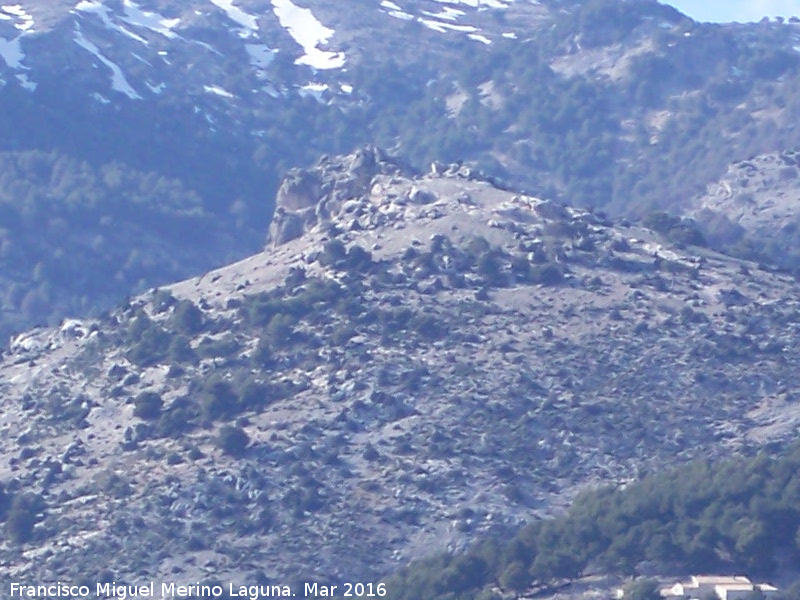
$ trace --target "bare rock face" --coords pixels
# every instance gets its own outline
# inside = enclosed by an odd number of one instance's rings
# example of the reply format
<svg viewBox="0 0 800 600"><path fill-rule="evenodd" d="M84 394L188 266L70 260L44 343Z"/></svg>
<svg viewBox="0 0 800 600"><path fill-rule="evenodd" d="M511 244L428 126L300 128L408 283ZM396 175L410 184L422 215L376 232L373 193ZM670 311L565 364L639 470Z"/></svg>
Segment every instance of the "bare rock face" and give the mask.
<svg viewBox="0 0 800 600"><path fill-rule="evenodd" d="M315 206L319 200L322 184L319 173L315 171L296 169L291 169L282 183L277 193L277 206L287 210L301 210Z"/></svg>
<svg viewBox="0 0 800 600"><path fill-rule="evenodd" d="M275 247L299 237L307 230L340 214L347 201L361 199L367 195L372 187L373 179L378 175L392 175L408 173L410 169L391 158L381 149L368 145L348 155L332 157L325 156L311 169L291 169L281 185L276 196L276 213L268 232L267 245Z"/></svg>

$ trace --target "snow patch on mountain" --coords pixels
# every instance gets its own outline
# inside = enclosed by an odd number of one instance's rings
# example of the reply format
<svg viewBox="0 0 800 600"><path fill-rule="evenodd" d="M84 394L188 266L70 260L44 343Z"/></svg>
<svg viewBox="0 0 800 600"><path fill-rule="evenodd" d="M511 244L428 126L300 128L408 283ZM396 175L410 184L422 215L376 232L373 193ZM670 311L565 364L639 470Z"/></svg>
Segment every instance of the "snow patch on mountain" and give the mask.
<svg viewBox="0 0 800 600"><path fill-rule="evenodd" d="M335 31L325 26L317 20L310 9L302 8L295 5L289 0L271 0L274 12L280 23L298 44L304 49L305 55L296 60L295 64L304 64L319 70L341 69L345 62L345 56L343 52L323 51L318 46L328 41Z"/></svg>
<svg viewBox="0 0 800 600"><path fill-rule="evenodd" d="M434 0L444 4L456 5L461 4L475 8L481 9L494 8L507 8L515 0Z"/></svg>
<svg viewBox="0 0 800 600"><path fill-rule="evenodd" d="M14 27L23 32L30 32L34 25L34 20L32 16L26 12L22 5L2 5L0 8L6 16L10 16L9 18L15 18L18 22L14 24Z"/></svg>
<svg viewBox="0 0 800 600"><path fill-rule="evenodd" d="M442 33L444 33L449 30L454 31L470 33L474 33L478 31L478 29L471 25L459 25L448 22L439 21L425 18L420 18L419 21L424 25L430 29Z"/></svg>
<svg viewBox="0 0 800 600"><path fill-rule="evenodd" d="M266 69L275 58L276 51L263 44L246 44L245 46L246 50L250 57L251 64L258 69Z"/></svg>
<svg viewBox="0 0 800 600"><path fill-rule="evenodd" d="M471 39L482 43L486 45L490 45L492 43L490 39L483 35L475 33L468 33L467 36Z"/></svg>
<svg viewBox="0 0 800 600"><path fill-rule="evenodd" d="M0 37L0 55L9 67L13 69L19 69L23 68L22 61L24 59L25 55L22 50L19 38L8 40Z"/></svg>
<svg viewBox="0 0 800 600"><path fill-rule="evenodd" d="M414 20L414 15L404 11L396 4L388 0L383 0L381 3L381 7L385 9L385 13L392 17L404 20Z"/></svg>
<svg viewBox="0 0 800 600"><path fill-rule="evenodd" d="M217 85L204 85L204 91L211 94L230 99L236 97L232 93Z"/></svg>
<svg viewBox="0 0 800 600"><path fill-rule="evenodd" d="M83 13L96 15L107 28L115 30L132 39L147 46L148 42L145 39L124 27L114 22L111 17L111 9L104 5L98 1L86 0L82 0L75 6L74 10Z"/></svg>
<svg viewBox="0 0 800 600"><path fill-rule="evenodd" d="M131 0L124 0L125 17L122 19L132 25L148 29L171 39L179 36L173 30L180 22L180 18L167 18L159 14L143 10L141 7Z"/></svg>
<svg viewBox="0 0 800 600"><path fill-rule="evenodd" d="M464 11L447 6L443 8L441 12L437 13L434 13L430 11L423 11L424 15L438 19L454 21L466 14Z"/></svg>
<svg viewBox="0 0 800 600"><path fill-rule="evenodd" d="M323 96L325 92L329 90L329 85L322 83L311 82L299 88L298 93L303 97L311 97L319 102L323 102Z"/></svg>
<svg viewBox="0 0 800 600"><path fill-rule="evenodd" d="M102 54L97 46L87 39L83 34L79 28L76 28L74 42L91 53L101 62L112 71L111 84L112 89L126 95L131 99L138 100L142 98L128 82L119 66Z"/></svg>
<svg viewBox="0 0 800 600"><path fill-rule="evenodd" d="M256 33L259 29L256 17L247 13L233 4L232 0L209 0L216 6L224 11L229 19L240 25L242 29L239 36L245 38L250 37Z"/></svg>

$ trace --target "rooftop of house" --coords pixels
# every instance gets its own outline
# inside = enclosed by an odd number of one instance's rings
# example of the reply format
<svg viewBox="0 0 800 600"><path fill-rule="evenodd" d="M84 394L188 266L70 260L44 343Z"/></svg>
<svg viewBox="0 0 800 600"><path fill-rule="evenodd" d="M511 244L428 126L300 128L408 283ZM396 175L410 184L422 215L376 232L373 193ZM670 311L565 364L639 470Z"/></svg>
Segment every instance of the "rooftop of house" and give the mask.
<svg viewBox="0 0 800 600"><path fill-rule="evenodd" d="M727 576L705 575L691 576L691 587L696 587L700 585L723 585L746 584L750 584L752 583L747 576ZM689 585L685 584L683 585L689 588Z"/></svg>

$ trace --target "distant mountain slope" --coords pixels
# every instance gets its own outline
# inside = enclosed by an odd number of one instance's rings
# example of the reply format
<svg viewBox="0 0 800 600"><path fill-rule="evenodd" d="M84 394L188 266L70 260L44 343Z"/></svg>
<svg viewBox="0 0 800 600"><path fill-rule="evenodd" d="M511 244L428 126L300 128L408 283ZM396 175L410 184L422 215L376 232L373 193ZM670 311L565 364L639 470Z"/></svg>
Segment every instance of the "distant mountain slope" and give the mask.
<svg viewBox="0 0 800 600"><path fill-rule="evenodd" d="M800 264L800 191L798 154L795 150L757 156L733 164L718 182L709 186L707 193L694 200L694 216L705 230L710 242L731 252L776 264L787 269L796 270Z"/></svg>
<svg viewBox="0 0 800 600"><path fill-rule="evenodd" d="M97 171L112 163L131 171L165 177L196 198L217 229L212 235L230 240L217 255L195 239L175 239L181 247L177 269L153 269L143 280L106 282L105 271L91 271L110 295L83 301L76 291L52 281L54 294L67 298L56 311L24 316L11 302L2 307L20 329L38 322L51 322L83 305L87 311L109 308L108 298L126 295L248 255L260 246L272 215L277 184L289 168L310 165L321 155L348 152L366 142L391 148L417 168L426 169L433 160L461 161L539 196L637 218L663 208L679 214L735 161L800 145L795 124L800 116L800 24L771 22L745 25L702 25L653 0L522 1L498 0L475 2L333 0L188 0L83 0L76 2L22 0L0 8L0 151L57 153ZM119 215L121 255L137 253L153 265L163 264L123 215ZM28 241L14 239L14 229L1 222L24 254ZM47 239L52 254L64 243ZM66 219L68 229L80 229L80 223Z"/></svg>
<svg viewBox="0 0 800 600"><path fill-rule="evenodd" d="M167 276L181 277L233 257L236 237L231 227L220 227L205 209L199 196L178 182L153 173L136 172L123 164L113 162L98 167L55 152L0 152L0 287L4 309L0 319L0 337L7 339L12 332L19 332L24 323L58 323L64 314L97 314L99 307L115 305L125 290L142 290L164 280Z"/></svg>
<svg viewBox="0 0 800 600"><path fill-rule="evenodd" d="M16 580L97 578L260 581L347 580L380 576L413 558L466 544L480 533L513 529L520 521L557 511L586 483L618 480L697 456L728 455L791 439L798 416L793 394L798 382L798 282L695 246L677 250L644 228L619 226L596 214L495 187L463 165L439 165L423 177L371 147L349 156L324 158L311 171L294 171L282 186L268 251L199 277L136 298L101 319L65 322L58 328L36 330L14 338L0 366L1 405L0 479L3 483L5 534L0 546L5 576Z"/></svg>

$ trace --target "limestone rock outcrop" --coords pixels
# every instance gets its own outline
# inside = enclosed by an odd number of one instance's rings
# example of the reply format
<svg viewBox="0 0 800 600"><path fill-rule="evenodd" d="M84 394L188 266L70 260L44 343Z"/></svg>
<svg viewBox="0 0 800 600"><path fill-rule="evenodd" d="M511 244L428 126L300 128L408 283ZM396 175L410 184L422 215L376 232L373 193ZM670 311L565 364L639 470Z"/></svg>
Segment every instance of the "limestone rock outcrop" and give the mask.
<svg viewBox="0 0 800 600"><path fill-rule="evenodd" d="M411 169L392 158L382 149L367 145L348 155L332 157L324 156L310 169L291 169L279 188L276 199L276 211L267 236L267 246L277 246L297 238L310 228L340 214L347 201L364 197L368 194L376 175L388 175L409 174Z"/></svg>

